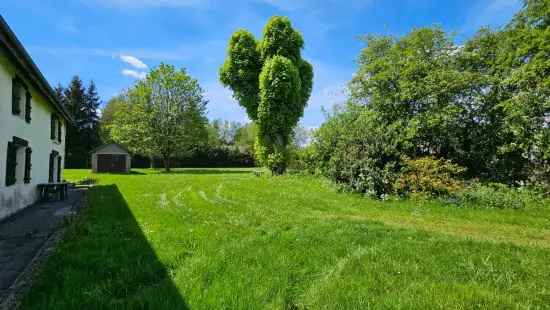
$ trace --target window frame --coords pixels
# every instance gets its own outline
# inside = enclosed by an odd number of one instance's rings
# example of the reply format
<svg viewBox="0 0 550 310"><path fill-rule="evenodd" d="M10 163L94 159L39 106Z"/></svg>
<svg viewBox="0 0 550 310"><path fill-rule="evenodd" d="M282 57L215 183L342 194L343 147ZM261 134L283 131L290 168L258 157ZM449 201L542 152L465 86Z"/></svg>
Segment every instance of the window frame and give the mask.
<svg viewBox="0 0 550 310"><path fill-rule="evenodd" d="M62 133L63 125L60 118L59 117L56 113L52 113L51 116L51 122L50 127L51 125L50 139L53 141L60 143L62 142Z"/></svg>
<svg viewBox="0 0 550 310"><path fill-rule="evenodd" d="M12 80L12 114L18 116L23 116L27 123L31 123L32 117L31 118L32 104L32 96L28 87L26 83L19 77L15 76ZM25 101L23 106L22 101L24 96ZM24 115L21 114L24 112Z"/></svg>
<svg viewBox="0 0 550 310"><path fill-rule="evenodd" d="M17 145L12 142L8 142L7 154L6 159L6 165L5 186L8 187L14 185L17 183L17 176L16 172L17 166Z"/></svg>
<svg viewBox="0 0 550 310"><path fill-rule="evenodd" d="M56 175L54 175L55 170L56 158L57 157L59 156L59 152L58 152L54 150L50 152L49 157L49 168L48 179L48 183L54 183L54 178L55 180Z"/></svg>
<svg viewBox="0 0 550 310"><path fill-rule="evenodd" d="M22 86L23 86L21 81L18 77L14 77L12 80L12 114L15 115L20 115L21 113L21 108L20 104L21 98L21 92Z"/></svg>
<svg viewBox="0 0 550 310"><path fill-rule="evenodd" d="M25 140L15 136L13 136L12 141L9 141L8 144L6 159L6 168L5 183L7 187L17 184L17 167L19 164L17 160L17 155L18 151L22 148L29 149L29 143ZM24 183L26 183L27 169L26 163L27 161L27 151L25 151ZM31 164L29 161L29 183L30 181L30 168Z"/></svg>

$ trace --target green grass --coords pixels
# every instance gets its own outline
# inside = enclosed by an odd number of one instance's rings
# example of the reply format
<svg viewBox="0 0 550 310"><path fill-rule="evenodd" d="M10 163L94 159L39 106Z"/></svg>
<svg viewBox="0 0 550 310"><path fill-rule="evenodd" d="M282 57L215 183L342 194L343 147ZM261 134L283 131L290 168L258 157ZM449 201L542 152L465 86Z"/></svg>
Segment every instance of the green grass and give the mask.
<svg viewBox="0 0 550 310"><path fill-rule="evenodd" d="M520 210L463 209L422 202L384 202L369 200L354 194L339 193L325 181L303 176L256 177L248 169L187 169L168 174L143 169L131 175L95 175L99 182L89 193L89 207L70 225L65 239L51 258L23 303L25 309L139 308L158 309L205 309L310 308L314 309L361 308L530 308L548 308L550 303L550 207L533 206ZM76 170L64 173L68 180L77 180L87 177L88 171Z"/></svg>

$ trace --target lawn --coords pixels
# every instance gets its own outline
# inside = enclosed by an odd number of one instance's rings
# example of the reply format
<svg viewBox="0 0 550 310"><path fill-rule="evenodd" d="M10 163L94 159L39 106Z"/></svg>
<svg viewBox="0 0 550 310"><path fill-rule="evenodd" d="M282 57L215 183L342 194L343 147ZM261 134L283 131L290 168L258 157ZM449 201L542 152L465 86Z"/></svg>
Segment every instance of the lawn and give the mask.
<svg viewBox="0 0 550 310"><path fill-rule="evenodd" d="M94 174L99 183L89 192L89 206L68 227L65 239L47 263L37 282L23 301L23 309L142 308L154 309L287 308L335 309L340 308L546 308L550 303L550 206L530 206L522 210L466 209L441 205L437 203L372 201L355 194L340 193L325 181L305 176L256 177L248 169L186 169L167 174L150 170L139 170L129 175ZM86 170L66 171L66 179L79 180L87 175Z"/></svg>

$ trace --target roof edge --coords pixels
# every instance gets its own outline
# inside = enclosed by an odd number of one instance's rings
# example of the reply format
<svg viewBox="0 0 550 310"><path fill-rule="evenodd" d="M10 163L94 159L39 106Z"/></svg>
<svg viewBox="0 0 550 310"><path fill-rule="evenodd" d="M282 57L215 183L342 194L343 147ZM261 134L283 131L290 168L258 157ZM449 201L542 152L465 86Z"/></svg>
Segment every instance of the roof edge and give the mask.
<svg viewBox="0 0 550 310"><path fill-rule="evenodd" d="M114 145L120 148L125 151L129 154L131 155L131 152L124 146L120 144L116 143L112 142L114 143L101 144L103 145L98 146L88 152L91 153L89 154L94 153L101 149L111 145Z"/></svg>
<svg viewBox="0 0 550 310"><path fill-rule="evenodd" d="M16 63L18 67L31 81L36 89L44 95L54 108L58 112L69 122L74 123L73 119L65 108L57 99L55 92L47 81L17 37L0 13L0 46L4 46L11 57Z"/></svg>

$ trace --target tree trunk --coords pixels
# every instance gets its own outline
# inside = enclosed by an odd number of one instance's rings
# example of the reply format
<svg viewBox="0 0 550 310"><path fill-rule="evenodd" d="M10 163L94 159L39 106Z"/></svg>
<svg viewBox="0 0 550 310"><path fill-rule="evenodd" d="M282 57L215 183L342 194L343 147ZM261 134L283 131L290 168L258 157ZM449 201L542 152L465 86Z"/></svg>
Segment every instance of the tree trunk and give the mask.
<svg viewBox="0 0 550 310"><path fill-rule="evenodd" d="M283 138L280 134L277 134L276 137L273 142L274 152L275 153L282 154L286 154L287 150L287 147ZM278 160L278 161L271 169L272 175L276 176L277 175L282 175L286 172L287 164L287 160L285 155L284 160ZM270 141L269 137L265 137L268 138L265 140Z"/></svg>
<svg viewBox="0 0 550 310"><path fill-rule="evenodd" d="M271 171L273 176L282 175L286 172L286 163L280 163L271 169Z"/></svg>
<svg viewBox="0 0 550 310"><path fill-rule="evenodd" d="M165 171L166 172L170 172L170 158L166 156L164 158L163 156L163 160Z"/></svg>

